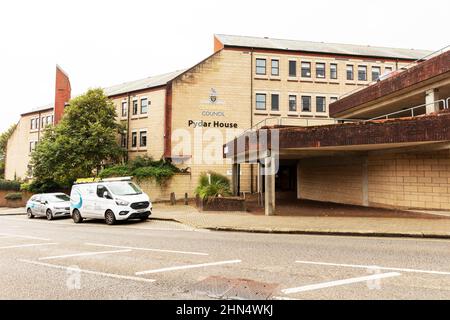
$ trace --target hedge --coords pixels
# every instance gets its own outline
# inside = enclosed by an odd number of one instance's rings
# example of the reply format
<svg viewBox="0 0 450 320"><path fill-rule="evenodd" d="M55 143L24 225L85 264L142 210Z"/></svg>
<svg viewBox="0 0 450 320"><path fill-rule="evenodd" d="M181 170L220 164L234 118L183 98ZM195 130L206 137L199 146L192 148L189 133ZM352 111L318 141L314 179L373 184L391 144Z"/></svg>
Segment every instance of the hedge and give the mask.
<svg viewBox="0 0 450 320"><path fill-rule="evenodd" d="M10 201L18 200L22 200L22 193L8 193L4 198L7 200L12 200Z"/></svg>
<svg viewBox="0 0 450 320"><path fill-rule="evenodd" d="M20 191L20 189L21 183L17 181L12 181L0 179L0 190L13 191Z"/></svg>

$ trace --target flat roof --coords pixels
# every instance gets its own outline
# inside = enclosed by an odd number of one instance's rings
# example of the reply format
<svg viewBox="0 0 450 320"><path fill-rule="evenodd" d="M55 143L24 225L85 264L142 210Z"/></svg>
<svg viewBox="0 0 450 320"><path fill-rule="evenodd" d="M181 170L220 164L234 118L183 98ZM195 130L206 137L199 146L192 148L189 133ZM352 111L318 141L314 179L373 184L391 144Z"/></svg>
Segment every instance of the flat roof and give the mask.
<svg viewBox="0 0 450 320"><path fill-rule="evenodd" d="M345 44L292 40L244 36L217 34L215 36L224 46L267 49L308 52L343 55L374 57L414 60L420 59L427 55L431 54L433 51L426 50L383 47L364 45Z"/></svg>

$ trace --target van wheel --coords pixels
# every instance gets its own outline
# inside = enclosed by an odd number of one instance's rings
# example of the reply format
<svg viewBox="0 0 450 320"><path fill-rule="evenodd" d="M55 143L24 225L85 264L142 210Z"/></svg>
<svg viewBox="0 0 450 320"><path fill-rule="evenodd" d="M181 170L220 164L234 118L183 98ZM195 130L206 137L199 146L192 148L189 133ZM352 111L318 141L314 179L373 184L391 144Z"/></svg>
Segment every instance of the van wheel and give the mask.
<svg viewBox="0 0 450 320"><path fill-rule="evenodd" d="M77 224L82 222L83 220L83 219L80 213L77 209L75 209L72 214L72 218L75 223L77 223Z"/></svg>
<svg viewBox="0 0 450 320"><path fill-rule="evenodd" d="M29 207L27 210L27 216L29 219L33 219L34 217L34 216L31 209Z"/></svg>
<svg viewBox="0 0 450 320"><path fill-rule="evenodd" d="M47 209L46 214L47 220L53 220L53 216L52 213L50 209Z"/></svg>
<svg viewBox="0 0 450 320"><path fill-rule="evenodd" d="M105 220L107 225L114 225L116 223L116 219L114 214L111 210L107 210L109 211L106 211L105 216Z"/></svg>

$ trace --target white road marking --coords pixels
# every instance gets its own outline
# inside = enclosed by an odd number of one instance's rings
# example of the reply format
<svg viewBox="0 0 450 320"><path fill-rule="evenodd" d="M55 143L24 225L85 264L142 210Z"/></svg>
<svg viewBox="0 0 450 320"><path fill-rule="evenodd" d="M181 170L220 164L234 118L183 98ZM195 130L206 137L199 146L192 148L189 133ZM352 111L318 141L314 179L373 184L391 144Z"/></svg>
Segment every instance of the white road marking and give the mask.
<svg viewBox="0 0 450 320"><path fill-rule="evenodd" d="M133 247L123 246L110 245L93 243L85 243L85 245L101 247L113 248L122 249L138 250L145 251L161 252L168 253L184 254L195 255L200 255L205 256L209 255L208 253L196 252L183 251L173 250L158 249L150 248Z"/></svg>
<svg viewBox="0 0 450 320"><path fill-rule="evenodd" d="M119 279L129 280L141 282L154 282L157 280L131 276L127 276L109 273L100 272L70 267L63 266L59 265L51 264L35 261L27 260L22 260L22 259L18 261L20 261L26 263L35 265L42 266L70 271L79 272L83 273L90 274Z"/></svg>
<svg viewBox="0 0 450 320"><path fill-rule="evenodd" d="M112 251L92 252L84 252L75 254L71 254L55 256L42 257L37 260L44 260L61 259L75 257L87 256L100 255L106 254L121 253L130 252L133 250L114 250L116 251Z"/></svg>
<svg viewBox="0 0 450 320"><path fill-rule="evenodd" d="M286 297L276 296L274 296L270 299L275 300L300 300L298 299Z"/></svg>
<svg viewBox="0 0 450 320"><path fill-rule="evenodd" d="M229 264L234 264L242 262L241 260L228 260L230 261L225 261L209 263L199 264L193 265L189 265L173 267L164 268L137 272L136 271L135 275L141 275L158 273L170 271L182 270L195 268L199 268L211 266L215 266Z"/></svg>
<svg viewBox="0 0 450 320"><path fill-rule="evenodd" d="M331 287L346 285L355 283L371 281L386 278L399 276L402 274L395 272L390 273L376 274L374 275L359 277L340 280L334 281L315 284L303 286L295 288L285 289L281 291L285 294L290 294L303 292L316 290Z"/></svg>
<svg viewBox="0 0 450 320"><path fill-rule="evenodd" d="M0 247L0 249L6 249L23 248L30 247L43 246L52 245L56 245L59 243L42 243L38 244L30 244L16 245Z"/></svg>
<svg viewBox="0 0 450 320"><path fill-rule="evenodd" d="M50 239L44 238L31 236L25 235L21 235L5 233L0 233L0 236L6 236L14 238L20 238L36 240L48 241L52 240Z"/></svg>
<svg viewBox="0 0 450 320"><path fill-rule="evenodd" d="M321 262L303 261L296 261L296 263L305 264L319 265L328 266L347 267L352 268L375 269L381 270L394 271L414 273L436 274L439 275L450 275L450 272L440 271L425 270L415 269L403 268L391 267L387 267L363 265L344 264L330 263Z"/></svg>

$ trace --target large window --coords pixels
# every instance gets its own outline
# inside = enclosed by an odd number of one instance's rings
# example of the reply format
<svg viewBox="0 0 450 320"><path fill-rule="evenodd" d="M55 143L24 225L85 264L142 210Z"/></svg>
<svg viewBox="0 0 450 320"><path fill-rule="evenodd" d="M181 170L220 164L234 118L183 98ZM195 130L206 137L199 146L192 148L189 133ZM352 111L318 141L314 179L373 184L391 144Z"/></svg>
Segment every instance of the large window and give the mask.
<svg viewBox="0 0 450 320"><path fill-rule="evenodd" d="M148 99L146 98L142 98L141 101L141 114L147 114L148 112Z"/></svg>
<svg viewBox="0 0 450 320"><path fill-rule="evenodd" d="M31 141L29 144L29 153L31 153L35 150L37 143L36 141Z"/></svg>
<svg viewBox="0 0 450 320"><path fill-rule="evenodd" d="M146 130L144 131L140 131L140 147L147 147L147 132Z"/></svg>
<svg viewBox="0 0 450 320"><path fill-rule="evenodd" d="M289 111L292 112L296 112L297 110L297 96L295 95L289 95Z"/></svg>
<svg viewBox="0 0 450 320"><path fill-rule="evenodd" d="M309 62L302 62L301 65L301 77L310 78L311 76L311 63Z"/></svg>
<svg viewBox="0 0 450 320"><path fill-rule="evenodd" d="M131 144L132 148L136 148L137 146L137 132L132 132L131 140Z"/></svg>
<svg viewBox="0 0 450 320"><path fill-rule="evenodd" d="M367 66L358 66L358 80L361 81L367 81Z"/></svg>
<svg viewBox="0 0 450 320"><path fill-rule="evenodd" d="M337 79L338 77L337 64L330 64L330 78L333 79Z"/></svg>
<svg viewBox="0 0 450 320"><path fill-rule="evenodd" d="M126 148L127 146L127 136L126 132L122 132L124 133L121 133L121 146L122 148Z"/></svg>
<svg viewBox="0 0 450 320"><path fill-rule="evenodd" d="M316 111L320 113L322 113L326 112L326 108L325 104L326 100L325 97L321 97L319 96L317 97L316 98Z"/></svg>
<svg viewBox="0 0 450 320"><path fill-rule="evenodd" d="M271 97L271 110L274 111L279 111L279 94L272 94Z"/></svg>
<svg viewBox="0 0 450 320"><path fill-rule="evenodd" d="M292 60L290 61L289 62L289 77L296 77L297 75L297 61L293 60Z"/></svg>
<svg viewBox="0 0 450 320"><path fill-rule="evenodd" d="M354 69L353 65L347 65L346 70L347 80L354 80Z"/></svg>
<svg viewBox="0 0 450 320"><path fill-rule="evenodd" d="M132 109L132 113L133 115L137 115L138 113L138 100L133 100L132 107L133 107Z"/></svg>
<svg viewBox="0 0 450 320"><path fill-rule="evenodd" d="M122 102L121 109L121 115L122 117L126 117L127 116L128 108L128 103L126 102Z"/></svg>
<svg viewBox="0 0 450 320"><path fill-rule="evenodd" d="M266 75L266 59L262 59L258 58L257 60L256 58L256 74L259 75Z"/></svg>
<svg viewBox="0 0 450 320"><path fill-rule="evenodd" d="M266 94L257 93L256 96L256 109L259 110L266 110Z"/></svg>
<svg viewBox="0 0 450 320"><path fill-rule="evenodd" d="M53 122L53 118L52 120L53 116L47 116L46 119L46 125L51 125Z"/></svg>
<svg viewBox="0 0 450 320"><path fill-rule="evenodd" d="M391 73L393 69L391 68L393 67L385 67L385 74L387 74Z"/></svg>
<svg viewBox="0 0 450 320"><path fill-rule="evenodd" d="M377 81L381 75L381 67L373 66L372 69L372 81Z"/></svg>
<svg viewBox="0 0 450 320"><path fill-rule="evenodd" d="M271 75L274 76L279 76L279 60L275 59L276 60L271 60Z"/></svg>
<svg viewBox="0 0 450 320"><path fill-rule="evenodd" d="M325 63L316 63L316 77L319 78L325 78L326 74L325 69Z"/></svg>
<svg viewBox="0 0 450 320"><path fill-rule="evenodd" d="M36 119L31 119L30 128L31 130L35 129L35 125Z"/></svg>
<svg viewBox="0 0 450 320"><path fill-rule="evenodd" d="M301 101L302 99L302 112L311 112L311 97L309 96L302 96Z"/></svg>

